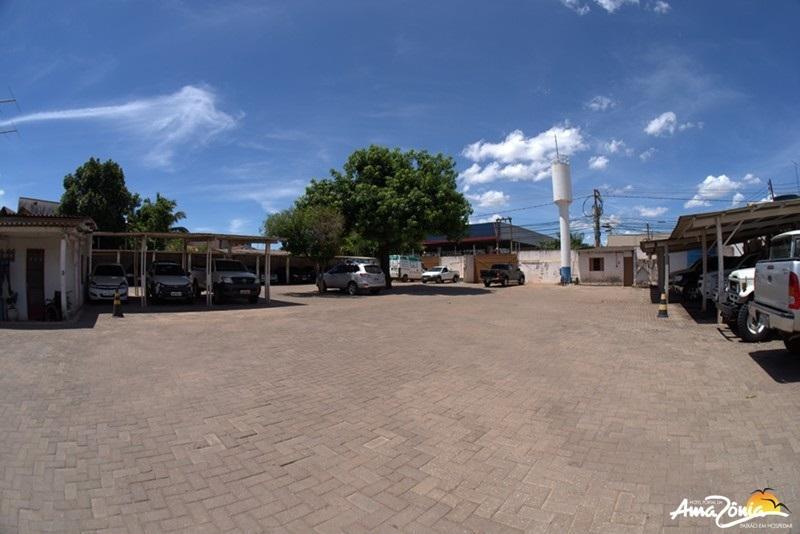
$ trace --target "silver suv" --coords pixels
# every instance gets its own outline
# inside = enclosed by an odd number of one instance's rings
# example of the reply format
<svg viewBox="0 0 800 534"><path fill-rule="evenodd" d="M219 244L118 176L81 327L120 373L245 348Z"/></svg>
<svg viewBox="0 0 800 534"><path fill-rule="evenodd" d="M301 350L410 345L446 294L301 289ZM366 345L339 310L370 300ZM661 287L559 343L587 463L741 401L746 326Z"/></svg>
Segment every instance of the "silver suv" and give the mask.
<svg viewBox="0 0 800 534"><path fill-rule="evenodd" d="M385 288L385 276L382 270L378 265L365 263L342 263L334 267L322 275L318 282L318 286L321 292L325 292L330 288L345 290L350 295L355 295L360 291L368 291L373 294L378 293L381 289Z"/></svg>

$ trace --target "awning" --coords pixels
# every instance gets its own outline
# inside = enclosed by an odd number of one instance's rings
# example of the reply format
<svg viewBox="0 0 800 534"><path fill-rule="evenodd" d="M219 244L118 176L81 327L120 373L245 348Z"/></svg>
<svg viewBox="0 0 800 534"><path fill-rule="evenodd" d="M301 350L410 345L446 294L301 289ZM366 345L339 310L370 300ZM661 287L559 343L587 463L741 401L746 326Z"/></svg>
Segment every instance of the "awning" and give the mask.
<svg viewBox="0 0 800 534"><path fill-rule="evenodd" d="M667 246L670 252L676 252L700 248L704 235L709 246L717 240L717 221L721 227L724 244L737 243L761 236L772 236L788 231L800 228L800 198L787 200L755 203L742 207L712 212L680 216L669 238L665 239L641 241L641 248L645 253L652 254Z"/></svg>

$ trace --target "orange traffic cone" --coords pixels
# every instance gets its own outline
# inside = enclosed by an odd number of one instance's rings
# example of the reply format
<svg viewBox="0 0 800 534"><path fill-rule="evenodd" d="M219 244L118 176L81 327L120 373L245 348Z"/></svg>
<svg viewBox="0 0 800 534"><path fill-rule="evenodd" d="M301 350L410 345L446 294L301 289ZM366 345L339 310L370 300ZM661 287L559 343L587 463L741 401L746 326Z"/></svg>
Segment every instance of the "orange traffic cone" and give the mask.
<svg viewBox="0 0 800 534"><path fill-rule="evenodd" d="M660 298L659 308L658 311L657 318L668 318L667 299L666 293L662 292Z"/></svg>

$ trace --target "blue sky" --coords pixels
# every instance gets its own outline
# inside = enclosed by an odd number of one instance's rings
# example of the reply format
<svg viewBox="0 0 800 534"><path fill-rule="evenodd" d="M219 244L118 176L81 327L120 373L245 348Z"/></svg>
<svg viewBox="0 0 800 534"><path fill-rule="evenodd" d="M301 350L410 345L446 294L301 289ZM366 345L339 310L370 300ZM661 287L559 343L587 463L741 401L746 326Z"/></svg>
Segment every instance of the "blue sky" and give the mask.
<svg viewBox="0 0 800 534"><path fill-rule="evenodd" d="M680 213L718 209L767 196L767 179L773 180L777 194L798 192L793 161L800 161L800 31L800 2L638 0L397 1L187 2L12 2L0 0L0 97L12 90L20 105L0 107L0 129L16 126L20 134L0 136L0 203L15 207L18 195L58 199L63 176L91 156L114 159L124 167L129 188L147 197L159 192L178 201L190 229L256 233L266 213L289 206L311 178L324 177L355 149L372 143L445 152L457 158L460 186L472 201L477 221L508 214L514 221L552 234L557 213L552 200L548 164L553 155L552 134L558 134L561 151L571 156L575 199L571 214L580 228L584 195L599 187L605 195L605 219L620 232L637 230L647 223L666 229Z"/></svg>

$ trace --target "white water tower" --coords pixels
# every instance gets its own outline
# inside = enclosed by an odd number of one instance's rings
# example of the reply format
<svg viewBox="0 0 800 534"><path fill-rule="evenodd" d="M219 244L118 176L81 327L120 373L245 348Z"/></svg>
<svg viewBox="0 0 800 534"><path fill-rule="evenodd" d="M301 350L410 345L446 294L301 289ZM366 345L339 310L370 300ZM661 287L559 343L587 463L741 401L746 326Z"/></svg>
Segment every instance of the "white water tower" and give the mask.
<svg viewBox="0 0 800 534"><path fill-rule="evenodd" d="M562 284L569 284L571 280L571 244L569 224L569 209L572 199L571 175L568 158L561 156L557 154L552 164L553 199L559 210L561 257L560 275Z"/></svg>

